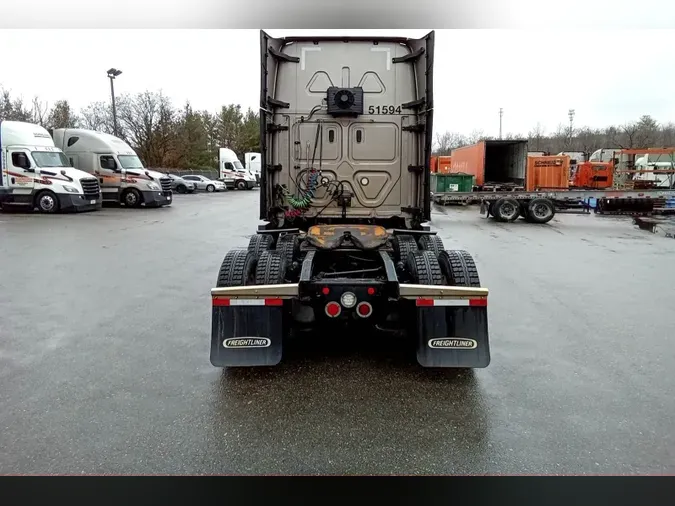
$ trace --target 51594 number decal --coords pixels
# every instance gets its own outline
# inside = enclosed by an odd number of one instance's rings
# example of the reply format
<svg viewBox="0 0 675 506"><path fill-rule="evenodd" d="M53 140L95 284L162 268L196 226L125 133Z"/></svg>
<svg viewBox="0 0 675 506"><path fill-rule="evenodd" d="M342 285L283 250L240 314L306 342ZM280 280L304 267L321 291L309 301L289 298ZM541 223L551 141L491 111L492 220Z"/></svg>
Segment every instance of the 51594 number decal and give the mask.
<svg viewBox="0 0 675 506"><path fill-rule="evenodd" d="M391 114L389 115L397 114L401 114L401 106L384 105L382 106L369 106L368 111L369 114Z"/></svg>

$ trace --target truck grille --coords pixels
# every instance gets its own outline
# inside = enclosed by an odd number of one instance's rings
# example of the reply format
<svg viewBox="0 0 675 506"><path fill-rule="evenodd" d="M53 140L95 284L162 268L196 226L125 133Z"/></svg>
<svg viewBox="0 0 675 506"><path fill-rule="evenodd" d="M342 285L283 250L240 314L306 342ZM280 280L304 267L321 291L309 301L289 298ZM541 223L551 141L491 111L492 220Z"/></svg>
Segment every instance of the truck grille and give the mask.
<svg viewBox="0 0 675 506"><path fill-rule="evenodd" d="M98 199L100 196L100 188L98 180L95 178L87 178L79 180L82 186L85 197L92 199Z"/></svg>
<svg viewBox="0 0 675 506"><path fill-rule="evenodd" d="M161 187L163 192L170 192L172 189L172 180L169 178L162 178L160 179Z"/></svg>

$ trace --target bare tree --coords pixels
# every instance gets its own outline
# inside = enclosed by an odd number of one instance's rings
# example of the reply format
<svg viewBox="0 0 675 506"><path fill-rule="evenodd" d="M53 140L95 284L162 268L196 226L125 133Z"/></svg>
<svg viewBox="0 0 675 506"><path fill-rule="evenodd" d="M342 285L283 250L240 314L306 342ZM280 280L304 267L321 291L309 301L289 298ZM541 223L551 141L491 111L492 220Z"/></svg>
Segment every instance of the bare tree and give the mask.
<svg viewBox="0 0 675 506"><path fill-rule="evenodd" d="M540 122L537 122L536 126L529 132L527 137L530 143L531 147L533 147L535 151L542 151L541 143L542 145L542 139L545 134L545 130L542 126Z"/></svg>
<svg viewBox="0 0 675 506"><path fill-rule="evenodd" d="M98 131L110 134L114 133L112 111L111 105L105 102L99 101L90 104L80 111L80 118L81 126L86 129Z"/></svg>
<svg viewBox="0 0 675 506"><path fill-rule="evenodd" d="M32 105L30 112L31 117L30 121L43 127L47 127L47 119L49 115L49 106L47 102L42 102L37 96L33 98Z"/></svg>

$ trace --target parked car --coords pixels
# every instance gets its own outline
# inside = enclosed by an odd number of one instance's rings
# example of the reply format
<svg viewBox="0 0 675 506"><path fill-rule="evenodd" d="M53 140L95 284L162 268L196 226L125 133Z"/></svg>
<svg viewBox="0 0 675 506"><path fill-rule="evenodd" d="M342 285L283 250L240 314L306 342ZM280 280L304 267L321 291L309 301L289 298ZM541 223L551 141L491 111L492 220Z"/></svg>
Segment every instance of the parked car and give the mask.
<svg viewBox="0 0 675 506"><path fill-rule="evenodd" d="M195 181L189 181L179 176L171 174L166 175L171 179L172 185L172 189L178 193L182 194L189 193L193 193L197 188Z"/></svg>
<svg viewBox="0 0 675 506"><path fill-rule="evenodd" d="M186 175L181 178L189 182L194 182L196 186L197 190L203 190L209 192L215 192L226 191L227 188L224 182L216 180L212 180L204 176L200 175Z"/></svg>

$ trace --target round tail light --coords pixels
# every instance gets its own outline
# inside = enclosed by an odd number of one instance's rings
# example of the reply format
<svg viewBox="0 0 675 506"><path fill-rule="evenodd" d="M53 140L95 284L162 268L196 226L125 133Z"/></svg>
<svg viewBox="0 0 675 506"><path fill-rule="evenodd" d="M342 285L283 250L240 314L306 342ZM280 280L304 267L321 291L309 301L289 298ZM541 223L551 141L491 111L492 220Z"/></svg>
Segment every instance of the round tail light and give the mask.
<svg viewBox="0 0 675 506"><path fill-rule="evenodd" d="M340 315L341 311L341 306L337 302L331 301L326 304L325 309L327 316L334 318Z"/></svg>
<svg viewBox="0 0 675 506"><path fill-rule="evenodd" d="M357 305L356 311L357 310L358 315L363 318L367 318L368 317L372 314L373 310L371 305L367 302L362 302Z"/></svg>

